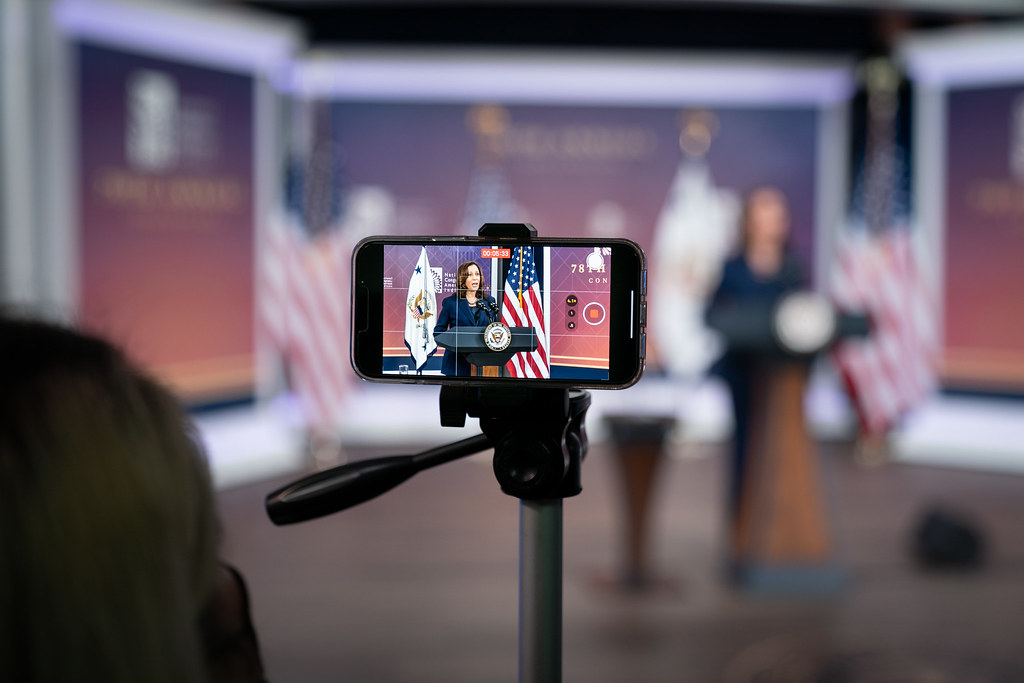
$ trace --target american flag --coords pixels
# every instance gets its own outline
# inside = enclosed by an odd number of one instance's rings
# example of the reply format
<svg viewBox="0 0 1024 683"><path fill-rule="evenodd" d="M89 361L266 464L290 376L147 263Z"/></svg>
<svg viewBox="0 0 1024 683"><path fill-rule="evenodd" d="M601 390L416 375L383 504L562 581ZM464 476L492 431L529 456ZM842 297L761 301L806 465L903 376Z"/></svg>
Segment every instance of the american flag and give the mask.
<svg viewBox="0 0 1024 683"><path fill-rule="evenodd" d="M842 310L867 312L872 322L872 330L868 338L848 340L837 346L835 357L857 409L863 433L880 436L889 430L909 411L919 404L936 387L935 370L938 353L938 339L936 325L936 303L917 265L909 233L906 228L892 228L881 233L848 235L840 249L832 284L833 297Z"/></svg>
<svg viewBox="0 0 1024 683"><path fill-rule="evenodd" d="M502 169L496 166L477 166L472 173L461 223L463 232L467 234L475 234L484 223L493 222L513 222L520 213L514 201L509 183Z"/></svg>
<svg viewBox="0 0 1024 683"><path fill-rule="evenodd" d="M845 341L838 346L834 355L859 415L862 431L868 435L882 435L915 407L935 388L935 369L938 355L937 302L916 257L909 220L909 180L906 146L899 144L899 135L906 127L899 124L899 79L890 62L870 62L865 69L868 81L865 151L850 224L840 237L830 288L834 299L841 309L869 314L873 326L868 338Z"/></svg>
<svg viewBox="0 0 1024 683"><path fill-rule="evenodd" d="M543 378L550 378L549 353L542 294L535 265L533 247L515 247L505 284L501 321L510 327L535 327L538 345L536 351L516 353L506 364L507 371L512 377Z"/></svg>
<svg viewBox="0 0 1024 683"><path fill-rule="evenodd" d="M521 221L521 211L516 205L510 185L502 164L504 153L504 134L509 122L509 111L502 106L493 104L472 105L467 112L466 122L475 139L476 149L476 162L471 175L461 223L462 231L467 234L476 234L479 228L486 223Z"/></svg>
<svg viewBox="0 0 1024 683"><path fill-rule="evenodd" d="M346 350L349 330L346 301L348 250L347 242L338 230L325 232L314 238L308 237L293 221L285 217L273 221L266 234L261 265L262 277L260 311L269 339L284 362L290 388L300 401L304 420L308 427L329 430L337 426L350 379Z"/></svg>
<svg viewBox="0 0 1024 683"><path fill-rule="evenodd" d="M348 287L349 240L340 227L341 206L338 156L331 143L329 105L320 102L313 113L311 150L304 156L297 152L289 170L285 205L271 218L260 247L260 274L259 307L262 325L271 343L283 361L288 384L301 403L303 417L308 427L330 431L336 428L352 376L346 353L349 332L347 291ZM296 124L309 123L309 110L302 110Z"/></svg>

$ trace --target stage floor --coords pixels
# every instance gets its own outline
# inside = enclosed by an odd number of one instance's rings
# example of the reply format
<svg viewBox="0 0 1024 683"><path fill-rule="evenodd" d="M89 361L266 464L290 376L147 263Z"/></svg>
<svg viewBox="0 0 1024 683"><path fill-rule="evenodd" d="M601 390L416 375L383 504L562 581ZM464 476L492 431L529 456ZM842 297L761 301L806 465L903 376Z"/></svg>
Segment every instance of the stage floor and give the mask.
<svg viewBox="0 0 1024 683"><path fill-rule="evenodd" d="M647 593L630 593L617 588L622 510L615 460L608 444L594 446L583 465L583 494L564 502L564 680L590 683L808 681L1024 681L1024 610L1024 536L1018 529L1024 514L1024 477L903 463L866 467L854 463L848 443L831 442L822 446L834 533L848 578L845 590L829 596L748 595L726 585L721 569L722 446L685 445L663 461L651 511L652 564L661 583ZM333 516L288 527L273 527L263 509L264 495L300 472L218 492L225 536L224 556L247 576L267 670L272 683L515 682L517 658L518 501L500 493L485 455L424 472L381 498ZM985 532L989 560L979 572L922 572L909 552L913 526L925 510L940 503L968 515ZM347 450L349 460L402 451L363 446Z"/></svg>

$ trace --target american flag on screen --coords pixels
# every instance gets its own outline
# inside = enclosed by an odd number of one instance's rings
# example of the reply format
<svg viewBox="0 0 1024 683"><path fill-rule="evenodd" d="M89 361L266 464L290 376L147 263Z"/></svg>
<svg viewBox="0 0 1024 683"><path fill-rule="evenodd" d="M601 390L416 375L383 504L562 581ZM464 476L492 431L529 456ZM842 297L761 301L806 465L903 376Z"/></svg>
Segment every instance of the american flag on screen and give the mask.
<svg viewBox="0 0 1024 683"><path fill-rule="evenodd" d="M533 247L515 247L505 284L501 321L510 327L535 327L538 345L536 351L516 353L506 364L506 369L510 376L530 378L550 378L549 352L543 305L543 299L535 265Z"/></svg>
<svg viewBox="0 0 1024 683"><path fill-rule="evenodd" d="M872 62L867 65L868 95L865 149L850 224L840 237L831 284L832 295L840 309L868 314L873 326L869 337L839 344L834 355L859 415L862 431L869 435L880 435L891 429L909 411L921 403L934 388L938 352L937 303L920 266L910 227L909 165L906 145L899 144L907 126L900 126L898 78L889 62Z"/></svg>
<svg viewBox="0 0 1024 683"><path fill-rule="evenodd" d="M312 148L303 162L298 160L290 164L284 207L270 220L260 250L260 318L270 341L283 361L289 385L301 403L304 420L309 427L330 430L337 425L352 374L348 366L348 285L349 241L339 226L341 213L339 165L331 143L329 107L321 102L312 116L313 134Z"/></svg>

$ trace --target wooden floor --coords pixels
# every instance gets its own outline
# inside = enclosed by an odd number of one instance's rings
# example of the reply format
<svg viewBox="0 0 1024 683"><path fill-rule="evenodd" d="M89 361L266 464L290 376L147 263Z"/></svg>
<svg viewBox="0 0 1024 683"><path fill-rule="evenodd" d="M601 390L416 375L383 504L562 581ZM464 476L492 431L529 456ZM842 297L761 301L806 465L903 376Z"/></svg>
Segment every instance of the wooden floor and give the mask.
<svg viewBox="0 0 1024 683"><path fill-rule="evenodd" d="M663 463L652 509L652 562L664 584L646 593L623 592L612 579L621 565L621 500L613 454L604 446L593 446L583 466L583 494L564 502L564 680L589 683L678 682L951 682L1024 681L1024 477L892 464L867 468L854 463L845 444L822 445L832 520L849 580L844 590L828 597L746 595L727 586L721 571L721 447L692 447ZM264 512L264 495L293 477L222 491L220 501L225 537L224 555L247 577L266 666L272 683L484 682L517 680L518 501L499 492L487 457L481 455L425 472L375 501L322 519L284 527L273 527ZM988 559L982 570L970 573L922 571L908 552L913 526L925 509L940 503L969 515L985 532ZM349 459L380 454L350 449Z"/></svg>

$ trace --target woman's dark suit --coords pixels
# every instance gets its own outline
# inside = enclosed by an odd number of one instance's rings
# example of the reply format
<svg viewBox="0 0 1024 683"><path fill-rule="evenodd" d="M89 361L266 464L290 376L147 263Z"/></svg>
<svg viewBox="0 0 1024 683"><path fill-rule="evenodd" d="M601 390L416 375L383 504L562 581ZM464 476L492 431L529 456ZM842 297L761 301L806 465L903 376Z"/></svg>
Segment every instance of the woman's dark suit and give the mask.
<svg viewBox="0 0 1024 683"><path fill-rule="evenodd" d="M723 378L730 389L735 427L733 440L728 495L728 509L731 518L737 514L747 468L746 456L749 437L754 368L758 361L757 355L751 352L728 349L712 367L710 373ZM759 303L767 310L785 294L804 287L804 277L799 262L788 252L784 257L778 272L773 276L762 278L753 272L742 255L731 258L724 265L722 279L711 300L708 312L740 303Z"/></svg>
<svg viewBox="0 0 1024 683"><path fill-rule="evenodd" d="M434 336L457 326L468 326L475 327L484 326L491 322L488 311L480 305L479 299L476 306L471 306L465 298L458 298L455 293L443 299L434 329ZM458 354L447 348L442 357L441 374L455 376L467 376L471 374L471 367L462 354ZM485 299L493 304L495 300L489 296Z"/></svg>

